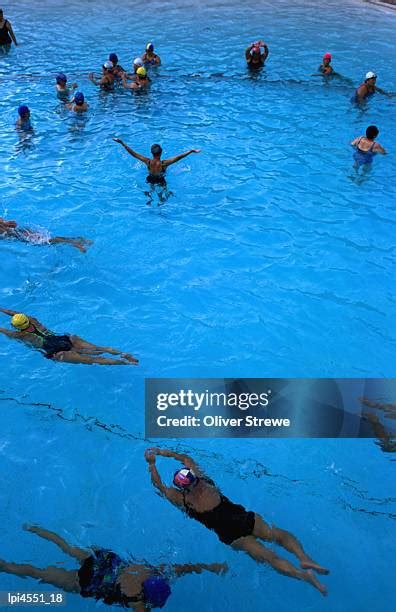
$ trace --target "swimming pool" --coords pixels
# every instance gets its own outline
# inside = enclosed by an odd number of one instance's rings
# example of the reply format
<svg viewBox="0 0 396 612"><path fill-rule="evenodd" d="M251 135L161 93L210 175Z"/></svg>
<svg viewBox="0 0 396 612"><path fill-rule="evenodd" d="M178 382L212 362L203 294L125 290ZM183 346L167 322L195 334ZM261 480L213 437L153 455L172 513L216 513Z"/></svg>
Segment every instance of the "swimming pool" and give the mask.
<svg viewBox="0 0 396 612"><path fill-rule="evenodd" d="M263 1L251 7L235 2L161 2L121 4L111 11L105 2L36 2L34 9L23 0L9 17L21 46L0 60L2 84L0 153L7 178L0 184L0 216L50 229L53 234L90 237L95 243L85 256L64 245L47 249L1 241L2 306L32 313L55 331L76 333L99 344L113 345L138 355L142 365L138 368L86 368L52 363L19 344L0 339L2 431L1 554L5 559L45 563L63 559L53 547L19 530L23 522L37 522L86 547L91 542L153 561L229 561L230 573L222 579L211 575L180 579L166 609L185 610L187 592L189 609L267 609L342 610L374 610L380 593L382 610L391 610L391 548L396 504L391 495L391 460L370 441L196 441L184 444L214 476L221 474L226 494L295 533L318 560L331 568L328 601L306 586L278 576L220 545L212 534L188 520L153 493L143 460L144 442L143 386L144 376L393 376L395 338L393 273L395 260L394 100L377 96L361 111L348 102L354 88L342 81L327 83L313 76L324 51L332 51L334 67L358 85L368 69L378 72L378 86L395 92L394 65L395 16L360 2L328 2L318 11L316 2ZM85 76L115 50L125 68L152 38L163 61L148 95L100 94ZM145 155L153 142L161 142L166 157L197 146L204 151L169 169L168 183L173 195L164 206L147 206L145 169L111 141L117 135ZM381 128L380 141L391 154L375 161L371 175L359 185L353 179L350 141L372 122ZM55 97L53 75L60 70L76 81L91 105L87 120L72 119ZM248 75L242 58L246 45L259 36L268 42L271 54L261 75ZM35 134L20 144L13 127L19 103L30 105ZM73 597L72 610L91 610L94 603ZM21 589L30 584L7 576L6 584ZM265 467L272 476L261 479Z"/></svg>

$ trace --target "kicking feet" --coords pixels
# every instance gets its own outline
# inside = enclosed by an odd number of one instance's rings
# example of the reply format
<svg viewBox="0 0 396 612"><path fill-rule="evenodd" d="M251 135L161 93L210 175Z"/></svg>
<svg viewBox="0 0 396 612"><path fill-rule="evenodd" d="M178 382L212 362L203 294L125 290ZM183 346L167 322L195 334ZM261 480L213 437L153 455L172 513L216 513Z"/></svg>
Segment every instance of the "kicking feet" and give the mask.
<svg viewBox="0 0 396 612"><path fill-rule="evenodd" d="M127 353L121 353L120 356L127 361L133 364L134 365L138 365L139 361L131 355Z"/></svg>
<svg viewBox="0 0 396 612"><path fill-rule="evenodd" d="M313 570L318 573L324 575L325 575L329 574L329 570L326 569L321 566L312 560L308 558L304 561L301 561L300 565L302 569L309 570Z"/></svg>
<svg viewBox="0 0 396 612"><path fill-rule="evenodd" d="M327 593L327 588L321 583L319 581L314 574L312 570L307 570L309 571L305 572L305 576L304 580L309 583L320 592L323 596L327 596L328 592Z"/></svg>

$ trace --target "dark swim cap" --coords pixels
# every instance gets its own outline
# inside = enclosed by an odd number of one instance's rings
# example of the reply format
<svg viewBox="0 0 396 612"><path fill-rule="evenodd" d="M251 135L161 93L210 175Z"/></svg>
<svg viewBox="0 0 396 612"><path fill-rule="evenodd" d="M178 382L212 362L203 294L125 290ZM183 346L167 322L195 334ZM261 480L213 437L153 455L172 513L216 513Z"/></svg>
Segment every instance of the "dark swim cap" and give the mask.
<svg viewBox="0 0 396 612"><path fill-rule="evenodd" d="M109 61L113 62L114 63L118 62L118 56L114 53L110 53L109 57Z"/></svg>
<svg viewBox="0 0 396 612"><path fill-rule="evenodd" d="M64 83L66 83L67 82L67 78L65 74L64 73L60 73L56 76L56 80L57 84Z"/></svg>
<svg viewBox="0 0 396 612"><path fill-rule="evenodd" d="M81 92L77 92L74 97L74 102L75 100L76 105L82 105L84 102L84 94Z"/></svg>
<svg viewBox="0 0 396 612"><path fill-rule="evenodd" d="M20 105L18 109L18 114L22 117L26 115L30 112L30 109L25 105Z"/></svg>
<svg viewBox="0 0 396 612"><path fill-rule="evenodd" d="M151 151L152 155L161 155L162 153L162 149L160 145L158 144L153 144L151 148Z"/></svg>
<svg viewBox="0 0 396 612"><path fill-rule="evenodd" d="M143 590L144 594L145 602L151 605L151 607L162 608L165 604L167 600L171 593L170 587L167 581L163 578L159 576L154 576L147 579L143 582Z"/></svg>

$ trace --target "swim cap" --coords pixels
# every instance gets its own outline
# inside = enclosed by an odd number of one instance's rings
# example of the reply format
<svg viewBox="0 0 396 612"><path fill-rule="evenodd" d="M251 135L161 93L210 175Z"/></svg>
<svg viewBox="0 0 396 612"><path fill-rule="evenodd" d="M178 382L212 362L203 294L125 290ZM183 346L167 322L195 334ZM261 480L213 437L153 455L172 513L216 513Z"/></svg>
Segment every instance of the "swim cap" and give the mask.
<svg viewBox="0 0 396 612"><path fill-rule="evenodd" d="M22 313L14 314L11 320L11 324L16 328L22 331L28 328L30 324L30 320L29 319L26 315Z"/></svg>
<svg viewBox="0 0 396 612"><path fill-rule="evenodd" d="M151 607L163 608L167 600L171 593L170 587L167 581L163 578L159 576L154 576L147 579L143 582L143 589L145 602L151 605Z"/></svg>
<svg viewBox="0 0 396 612"><path fill-rule="evenodd" d="M136 72L137 75L143 77L147 76L147 72L145 68L142 66L138 68Z"/></svg>
<svg viewBox="0 0 396 612"><path fill-rule="evenodd" d="M108 70L112 70L114 66L112 62L111 61L107 61L103 64L103 68L107 69Z"/></svg>
<svg viewBox="0 0 396 612"><path fill-rule="evenodd" d="M82 105L84 102L84 94L81 92L77 92L74 97L74 102L75 100L76 105Z"/></svg>
<svg viewBox="0 0 396 612"><path fill-rule="evenodd" d="M377 76L374 72L370 71L366 73L365 80L371 79L373 78L377 78Z"/></svg>
<svg viewBox="0 0 396 612"><path fill-rule="evenodd" d="M325 53L323 57L323 59L326 59L331 60L332 58L331 54L329 53Z"/></svg>
<svg viewBox="0 0 396 612"><path fill-rule="evenodd" d="M143 66L144 62L143 61L140 57L136 57L138 58L135 58L133 62L134 66Z"/></svg>
<svg viewBox="0 0 396 612"><path fill-rule="evenodd" d="M154 51L154 47L153 42L152 44L151 42L146 45L146 51L152 51L150 52Z"/></svg>
<svg viewBox="0 0 396 612"><path fill-rule="evenodd" d="M66 83L67 82L67 78L65 74L64 73L60 73L56 76L56 80L57 84L64 83Z"/></svg>
<svg viewBox="0 0 396 612"><path fill-rule="evenodd" d="M152 155L161 155L162 151L162 147L158 144L153 144L151 147L151 151Z"/></svg>
<svg viewBox="0 0 396 612"><path fill-rule="evenodd" d="M110 60L113 64L114 63L118 62L118 56L114 53L110 53L109 58L109 62Z"/></svg>
<svg viewBox="0 0 396 612"><path fill-rule="evenodd" d="M30 109L25 105L20 105L18 109L18 114L22 117L26 115L30 112Z"/></svg>
<svg viewBox="0 0 396 612"><path fill-rule="evenodd" d="M174 485L180 488L187 488L197 482L197 477L193 471L187 468L183 468L175 472L173 480Z"/></svg>

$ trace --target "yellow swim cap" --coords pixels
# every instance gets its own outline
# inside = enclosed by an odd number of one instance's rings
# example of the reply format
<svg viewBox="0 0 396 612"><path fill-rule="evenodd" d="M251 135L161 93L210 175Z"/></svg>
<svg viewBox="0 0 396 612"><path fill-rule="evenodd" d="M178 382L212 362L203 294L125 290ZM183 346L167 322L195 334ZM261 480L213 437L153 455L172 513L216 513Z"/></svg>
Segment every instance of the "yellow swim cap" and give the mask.
<svg viewBox="0 0 396 612"><path fill-rule="evenodd" d="M136 74L139 76L144 77L148 74L147 73L146 69L142 66L138 68Z"/></svg>
<svg viewBox="0 0 396 612"><path fill-rule="evenodd" d="M28 328L30 324L30 320L29 319L26 315L22 313L18 313L13 316L11 320L11 324L16 328L22 331Z"/></svg>

